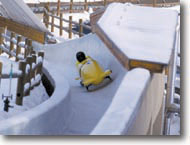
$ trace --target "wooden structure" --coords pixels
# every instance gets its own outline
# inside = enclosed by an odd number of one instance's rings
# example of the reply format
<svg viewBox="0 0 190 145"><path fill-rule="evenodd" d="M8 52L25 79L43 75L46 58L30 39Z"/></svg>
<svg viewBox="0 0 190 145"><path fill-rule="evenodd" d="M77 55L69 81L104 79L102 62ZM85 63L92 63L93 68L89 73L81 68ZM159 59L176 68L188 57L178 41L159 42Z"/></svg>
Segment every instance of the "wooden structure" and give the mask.
<svg viewBox="0 0 190 145"><path fill-rule="evenodd" d="M10 55L8 56L17 58L14 60L19 61L19 72L15 73L13 71L12 77L14 78L18 78L16 100L16 104L18 105L22 105L23 99L23 97L29 95L30 93L30 89L31 91L34 87L39 85L41 81L42 70L43 64L44 52L38 52L37 56L34 50L33 51L32 40L27 38L26 38L24 43L21 41L23 37L19 35L18 35L16 39L14 32L11 32L11 37L7 36L5 33L5 29L4 27L0 27L0 52L4 52ZM9 74L2 74L2 71L3 65L0 61L0 79L5 79L9 78ZM9 41L10 43L10 47L6 45L5 41ZM21 49L24 49L24 53L22 55L21 53ZM17 45L16 46L16 47L13 46ZM13 49L16 48L16 50ZM26 66L30 65L29 66L29 67Z"/></svg>
<svg viewBox="0 0 190 145"><path fill-rule="evenodd" d="M5 18L1 16L0 17L0 27L8 27L6 28L10 31L12 31L16 33L26 37L33 40L41 43L45 43L45 32L42 32L33 28L19 23L9 19Z"/></svg>
<svg viewBox="0 0 190 145"><path fill-rule="evenodd" d="M63 17L63 13L59 13L61 14L58 16L56 16L54 12L50 13L50 12L47 11L49 10L44 9L44 19L43 21L48 28L49 24L51 27L51 32L54 32L54 29L55 27L59 29L59 35L62 36L63 34L63 30L69 33L68 38L71 39L72 37L72 33L75 34L79 35L79 37L81 37L85 35L83 32L84 28L90 31L91 31L91 26L87 25L82 22L82 19L79 19L79 22L76 22L72 20L72 16L69 17L69 20L68 20L64 18ZM63 25L63 21L64 23L68 23L69 26L68 27L64 27ZM58 19L59 21L59 25L55 24L55 19ZM73 30L73 26L80 28L77 30L79 31ZM51 18L51 22L49 21ZM46 18L49 17L49 19Z"/></svg>
<svg viewBox="0 0 190 145"><path fill-rule="evenodd" d="M51 11L55 11L57 14L58 17L61 12L71 12L73 13L78 12L82 12L88 10L89 7L92 7L94 11L107 5L111 3L116 2L124 3L129 2L138 5L148 6L155 7L165 7L178 5L181 3L177 0L175 1L177 2L160 2L157 0L149 0L149 3L145 2L147 1L133 0L109 0L95 1L91 2L87 0L85 0L82 2L71 2L73 1L67 2L60 2L60 0L57 0L57 2L49 2L50 10ZM29 3L27 4L31 7L39 8L40 9L35 9L35 11L33 12L40 13L42 12L40 8L41 7L45 7L43 6L48 4L44 2L42 2L35 4ZM54 8L57 7L56 9Z"/></svg>
<svg viewBox="0 0 190 145"><path fill-rule="evenodd" d="M32 41L31 39L25 38L25 43L21 42L23 38L21 35L17 35L17 36L16 38L15 34L16 35L14 32L11 32L11 37L7 36L5 33L5 28L1 27L0 28L0 37L1 35L0 39L3 41L0 41L0 55L2 52L3 51L9 55L9 57L13 57L17 58L15 60L17 61L25 59L28 55L30 55L33 50ZM9 41L10 42L10 46L6 45L7 44L3 42L5 41ZM24 53L21 53L21 49L24 49ZM14 48L16 45L16 50L14 50Z"/></svg>
<svg viewBox="0 0 190 145"><path fill-rule="evenodd" d="M43 61L44 56L44 52L39 52L38 55L38 57L35 53L31 56L26 56L28 57L24 60L20 60L19 63L19 74L18 72L16 73L13 72L13 78L18 78L17 86L16 99L16 104L19 105L23 105L23 97L29 95L31 90L36 86L40 85L42 73ZM7 79L9 78L9 74L2 74L2 71L3 65L0 61L0 79ZM29 67L26 66L30 65L29 66Z"/></svg>

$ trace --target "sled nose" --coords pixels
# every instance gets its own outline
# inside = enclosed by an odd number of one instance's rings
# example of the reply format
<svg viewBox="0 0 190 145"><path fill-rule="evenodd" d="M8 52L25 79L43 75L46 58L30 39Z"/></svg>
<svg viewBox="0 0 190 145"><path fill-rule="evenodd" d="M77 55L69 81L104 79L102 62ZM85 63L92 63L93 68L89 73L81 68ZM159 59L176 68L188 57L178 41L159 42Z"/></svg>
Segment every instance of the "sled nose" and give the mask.
<svg viewBox="0 0 190 145"><path fill-rule="evenodd" d="M110 75L112 72L111 70L106 70L103 75L104 78Z"/></svg>

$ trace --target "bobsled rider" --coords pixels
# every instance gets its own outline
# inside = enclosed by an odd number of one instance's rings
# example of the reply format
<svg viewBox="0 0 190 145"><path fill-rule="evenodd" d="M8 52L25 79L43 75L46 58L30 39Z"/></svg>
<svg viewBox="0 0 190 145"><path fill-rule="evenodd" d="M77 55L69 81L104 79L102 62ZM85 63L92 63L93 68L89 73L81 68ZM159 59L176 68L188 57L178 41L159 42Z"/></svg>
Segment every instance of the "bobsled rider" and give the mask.
<svg viewBox="0 0 190 145"><path fill-rule="evenodd" d="M110 76L108 76L112 73L111 70L106 70L105 72L98 63L93 59L89 56L85 56L84 52L78 52L76 55L77 61L76 65L79 71L79 78L75 78L78 80L80 79L81 80L80 84L83 86L85 86L87 90L90 85L97 85L101 83L105 78L109 78L111 80Z"/></svg>

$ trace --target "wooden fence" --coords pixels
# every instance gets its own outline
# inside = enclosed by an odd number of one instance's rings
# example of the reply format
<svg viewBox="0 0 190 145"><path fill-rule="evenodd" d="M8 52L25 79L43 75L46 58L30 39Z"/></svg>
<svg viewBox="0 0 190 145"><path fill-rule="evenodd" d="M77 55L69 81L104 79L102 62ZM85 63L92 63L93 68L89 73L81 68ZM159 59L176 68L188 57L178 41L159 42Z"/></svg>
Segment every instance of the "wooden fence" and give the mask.
<svg viewBox="0 0 190 145"><path fill-rule="evenodd" d="M46 2L41 2L37 4L28 4L33 10L35 13L39 13L43 12L42 6L43 8L45 4L46 5L49 5L50 9L50 11L54 11L58 17L61 12L83 12L88 10L90 6L94 11L99 8L101 8L111 3L116 2L124 3L129 2L138 5L148 6L155 7L168 7L178 5L180 4L179 0L175 2L168 2L163 0L162 2L158 2L158 0L149 0L149 2L140 0L109 0L95 1L91 2L87 0L85 0L82 2L73 2L73 0L70 0L70 2L60 2L60 0L57 0L57 2L52 2L44 3Z"/></svg>
<svg viewBox="0 0 190 145"><path fill-rule="evenodd" d="M6 28L2 27L0 27L0 55L1 55L3 51L4 52L8 54L10 58L11 57L15 57L16 59L16 61L22 60L26 58L27 56L31 54L33 50L32 42L33 41L27 38L25 38L25 42L22 42L23 37L21 35L17 35L17 38L16 35L14 32L11 32L11 36L10 37L6 35ZM24 51L24 53L21 52L22 48ZM10 45L9 46L7 42L9 42Z"/></svg>
<svg viewBox="0 0 190 145"><path fill-rule="evenodd" d="M5 34L5 28L0 28L0 52L6 52L11 58L12 56L16 57L16 61L20 60L19 61L19 66L18 71L12 73L12 78L18 78L17 88L16 97L16 104L18 105L22 105L23 103L23 97L26 96L30 95L30 89L31 91L34 87L39 85L41 81L42 71L43 64L44 52L38 52L38 54L37 55L35 51L33 51L32 42L31 40L26 39L24 44L21 43L21 36L17 36L17 41L15 38L15 34L12 32L10 37ZM1 79L6 79L10 78L10 74L2 73L3 65L2 61L1 63L0 61L0 81L1 83ZM21 47L25 48L24 55L20 55L21 49ZM9 40L10 42L10 46L6 45L5 40ZM16 45L16 53L14 50L14 45Z"/></svg>
<svg viewBox="0 0 190 145"><path fill-rule="evenodd" d="M76 22L72 20L72 16L69 16L69 20L63 18L63 13L60 13L59 16L55 15L55 13L54 12L50 12L49 7L47 4L46 7L44 9L44 14L43 21L48 29L49 25L51 26L51 32L54 32L54 29L55 27L59 29L59 35L62 36L63 34L63 30L69 33L68 37L69 37L70 40L72 37L72 33L79 35L79 37L81 37L85 35L83 32L84 28L90 31L91 31L91 26L84 24L82 19L79 19L79 22ZM63 23L68 23L69 25L69 27L63 27ZM78 27L79 29L78 31L74 30L73 31L73 26ZM58 19L59 21L59 25L55 24L55 19ZM51 18L51 23L50 20L50 16Z"/></svg>

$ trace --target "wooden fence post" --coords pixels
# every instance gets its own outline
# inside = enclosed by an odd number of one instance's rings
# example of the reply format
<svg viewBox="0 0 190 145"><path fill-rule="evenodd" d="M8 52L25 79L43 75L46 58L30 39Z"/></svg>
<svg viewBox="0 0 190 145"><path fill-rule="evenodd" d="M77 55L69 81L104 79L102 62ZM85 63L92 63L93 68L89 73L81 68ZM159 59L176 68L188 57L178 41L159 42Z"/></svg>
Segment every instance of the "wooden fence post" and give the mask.
<svg viewBox="0 0 190 145"><path fill-rule="evenodd" d="M79 37L82 37L83 29L82 23L82 19L79 19Z"/></svg>
<svg viewBox="0 0 190 145"><path fill-rule="evenodd" d="M57 16L60 15L60 0L58 0L57 5Z"/></svg>
<svg viewBox="0 0 190 145"><path fill-rule="evenodd" d="M37 57L35 53L35 50L33 55L32 53L32 66L34 62L35 65L36 63ZM30 75L31 79L35 80L35 69L34 71L32 67L31 72L30 74L31 76ZM35 86L31 86L31 91L34 87Z"/></svg>
<svg viewBox="0 0 190 145"><path fill-rule="evenodd" d="M54 32L54 12L52 12L51 27L51 32Z"/></svg>
<svg viewBox="0 0 190 145"><path fill-rule="evenodd" d="M44 56L44 52L38 52L38 57L42 57L42 64L38 67L36 71L36 76L38 74L42 75L43 62ZM36 83L36 86L40 85L40 81L37 85Z"/></svg>
<svg viewBox="0 0 190 145"><path fill-rule="evenodd" d="M104 6L108 5L107 4L107 0L104 0Z"/></svg>
<svg viewBox="0 0 190 145"><path fill-rule="evenodd" d="M73 38L72 37L72 16L69 16L69 39Z"/></svg>
<svg viewBox="0 0 190 145"><path fill-rule="evenodd" d="M73 0L70 0L70 13L72 13L73 4Z"/></svg>
<svg viewBox="0 0 190 145"><path fill-rule="evenodd" d="M16 61L20 60L19 59L18 56L21 52L21 46L20 48L19 44L22 40L22 36L19 35L17 38L17 42L16 53Z"/></svg>
<svg viewBox="0 0 190 145"><path fill-rule="evenodd" d="M88 9L88 4L87 0L85 0L84 9L85 10L87 11Z"/></svg>
<svg viewBox="0 0 190 145"><path fill-rule="evenodd" d="M62 21L63 17L63 13L60 13L60 28L59 35L62 36L63 32L63 19Z"/></svg>
<svg viewBox="0 0 190 145"><path fill-rule="evenodd" d="M44 9L43 14L43 22L45 25L46 27L46 13ZM46 7L45 6L45 8L46 8Z"/></svg>
<svg viewBox="0 0 190 145"><path fill-rule="evenodd" d="M26 58L28 54L28 38L25 38L25 45L24 58Z"/></svg>
<svg viewBox="0 0 190 145"><path fill-rule="evenodd" d="M28 39L28 45L27 50L28 48L27 52L28 50L28 55L31 55L32 50L33 52L32 40L30 39Z"/></svg>
<svg viewBox="0 0 190 145"><path fill-rule="evenodd" d="M156 7L157 0L153 0L153 7Z"/></svg>
<svg viewBox="0 0 190 145"><path fill-rule="evenodd" d="M4 37L1 35L5 33L5 28L4 27L0 27L0 45L2 45L4 40ZM0 55L1 55L3 51L1 47L0 50Z"/></svg>
<svg viewBox="0 0 190 145"><path fill-rule="evenodd" d="M31 95L30 94L31 82L31 77L32 67L32 63L33 61L32 56L27 56L26 60L27 66L29 63L30 69L29 67L29 72L27 73L25 83L28 83L29 84L29 88L27 92L26 91L24 95L27 96Z"/></svg>
<svg viewBox="0 0 190 145"><path fill-rule="evenodd" d="M16 35L14 32L11 32L10 47L10 51L9 49L10 52L14 50L14 43L12 41L13 37L14 39ZM11 53L9 56L10 59L11 55Z"/></svg>
<svg viewBox="0 0 190 145"><path fill-rule="evenodd" d="M17 87L17 93L16 96L17 94L16 101L17 106L18 105L22 105L23 103L24 91L25 77L26 63L25 61L20 61L19 64L19 70L23 71L22 72L22 76L18 78Z"/></svg>
<svg viewBox="0 0 190 145"><path fill-rule="evenodd" d="M50 3L48 2L45 7L48 13L47 15L46 13L46 23L45 24L48 29L49 23L49 16L50 8L49 7Z"/></svg>
<svg viewBox="0 0 190 145"><path fill-rule="evenodd" d="M43 75L42 74L42 69L43 65L39 65L41 66L37 69L37 74ZM42 62L44 58L44 52L38 52L38 57L42 57Z"/></svg>

